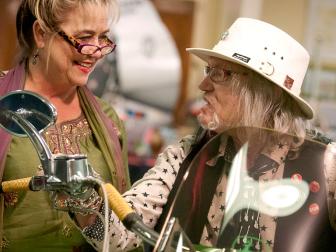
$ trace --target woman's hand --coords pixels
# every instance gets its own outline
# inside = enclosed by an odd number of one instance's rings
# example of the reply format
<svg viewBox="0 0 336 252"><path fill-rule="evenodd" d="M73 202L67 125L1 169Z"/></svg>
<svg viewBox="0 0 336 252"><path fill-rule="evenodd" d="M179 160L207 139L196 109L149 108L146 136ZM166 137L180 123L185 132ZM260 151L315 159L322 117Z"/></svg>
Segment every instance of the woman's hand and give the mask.
<svg viewBox="0 0 336 252"><path fill-rule="evenodd" d="M51 195L54 208L58 210L64 211L68 211L74 214L75 220L80 228L82 229L93 224L101 207L102 203L102 197L98 194L96 190L93 188L82 194L74 196L66 192L53 192L52 197Z"/></svg>

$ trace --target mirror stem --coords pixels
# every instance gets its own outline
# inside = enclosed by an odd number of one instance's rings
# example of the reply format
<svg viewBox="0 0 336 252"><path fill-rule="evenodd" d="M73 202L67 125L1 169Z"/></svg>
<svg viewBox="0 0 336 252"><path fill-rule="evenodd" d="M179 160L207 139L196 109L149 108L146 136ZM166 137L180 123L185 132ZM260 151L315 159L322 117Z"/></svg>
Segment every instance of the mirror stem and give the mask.
<svg viewBox="0 0 336 252"><path fill-rule="evenodd" d="M51 160L52 156L52 155L47 144L43 138L32 124L27 120L17 113L9 110L4 110L0 112L5 115L5 116L13 121L18 125L22 128L21 129L25 131L25 132L31 140L34 146L38 153L43 169L45 174L49 174L49 171L46 171L46 169L49 169L49 161Z"/></svg>

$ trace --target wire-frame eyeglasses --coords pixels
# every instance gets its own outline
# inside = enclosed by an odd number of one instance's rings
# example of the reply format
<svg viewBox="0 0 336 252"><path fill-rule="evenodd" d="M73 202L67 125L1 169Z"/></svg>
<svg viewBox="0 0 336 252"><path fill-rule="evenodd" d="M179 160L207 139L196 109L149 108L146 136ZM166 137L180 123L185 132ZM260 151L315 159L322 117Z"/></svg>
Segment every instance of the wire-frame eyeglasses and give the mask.
<svg viewBox="0 0 336 252"><path fill-rule="evenodd" d="M237 72L220 68L205 66L204 69L204 74L205 76L209 76L211 80L215 83L222 83L224 82L234 74L241 74L245 75L248 73L241 72Z"/></svg>

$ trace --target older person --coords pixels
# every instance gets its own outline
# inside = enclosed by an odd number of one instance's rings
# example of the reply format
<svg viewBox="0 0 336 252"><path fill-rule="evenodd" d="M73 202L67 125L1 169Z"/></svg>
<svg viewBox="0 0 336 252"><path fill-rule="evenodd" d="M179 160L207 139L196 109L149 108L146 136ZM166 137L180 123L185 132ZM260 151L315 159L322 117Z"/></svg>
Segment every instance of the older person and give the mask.
<svg viewBox="0 0 336 252"><path fill-rule="evenodd" d="M142 218L147 226L160 230L167 216L174 216L178 218L192 242L206 246L249 251L305 251L314 250L322 251L330 249L331 241L335 235L334 198L325 196L329 190L329 196L335 195L335 177L325 178L323 158L325 145L304 139L309 128L309 119L313 118L314 112L310 105L300 97L300 91L309 61L309 55L301 45L286 33L267 23L255 19L238 18L222 36L217 45L212 49L192 48L187 50L205 61L205 77L198 87L203 93L205 104L201 110L198 119L202 127L196 135L183 138L177 145L167 147L159 156L155 165L122 196ZM227 180L234 153L238 151L247 140L252 147L247 155L246 172L256 181L280 181L287 178L296 183L304 181L309 183L302 195L308 195L300 209L285 218L278 218L276 214L258 209L250 209L249 205L237 212L224 230L222 226L226 211ZM110 221L111 251L124 251L134 247L138 242L138 238L123 226L112 211ZM102 224L98 218L93 222L81 222L85 235L99 248L103 237ZM212 151L213 159L203 159L203 152L208 149ZM192 177L191 187L178 190L181 183L186 183ZM334 162L329 162L327 175L334 174ZM191 175L191 168L196 165L195 173ZM273 197L283 198L283 194L279 193ZM210 148L217 141L217 149ZM218 177L209 180L209 175ZM226 143L221 139L226 136ZM219 134L225 130L229 133ZM213 166L217 169L206 169ZM238 200L249 200L243 197ZM168 213L172 207L172 214ZM265 128L273 130L260 130Z"/></svg>
<svg viewBox="0 0 336 252"><path fill-rule="evenodd" d="M98 61L106 55L113 52L116 46L109 38L110 23L115 20L118 14L118 9L115 0L22 0L17 15L17 33L22 55L19 62L15 68L1 74L0 83L0 96L13 90L22 89L35 92L55 105L58 115L56 124L45 132L44 137L53 153L74 154L82 153L87 155L89 161L104 181L112 183L121 191L125 191L129 185L126 142L123 124L111 107L101 101L96 99L86 86L88 77L95 67ZM1 247L6 251L86 251L89 246L67 213L54 210L47 192L18 193L2 194L1 227ZM41 173L37 154L28 138L11 137L0 128L0 164L2 179L4 181L37 175ZM86 203L88 207L95 209L102 198L92 190L91 201Z"/></svg>

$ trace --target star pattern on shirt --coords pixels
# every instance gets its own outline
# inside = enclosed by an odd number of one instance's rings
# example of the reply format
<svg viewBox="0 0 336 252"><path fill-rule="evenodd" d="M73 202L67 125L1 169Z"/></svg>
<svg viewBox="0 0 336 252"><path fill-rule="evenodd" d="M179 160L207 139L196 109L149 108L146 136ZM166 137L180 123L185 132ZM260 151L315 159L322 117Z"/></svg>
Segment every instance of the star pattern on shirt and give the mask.
<svg viewBox="0 0 336 252"><path fill-rule="evenodd" d="M189 149L181 146L187 141L181 141L181 145L177 148L167 148L163 153L159 155L157 162L159 165L145 175L141 180L136 182L130 192L124 195L130 205L134 207L145 224L152 228L154 227L162 211L162 206L165 204L178 172L179 168ZM208 216L209 226L208 230L204 232L201 239L202 243L211 245L212 242L216 241L221 229L220 222L221 224L225 213L225 191L222 189L225 188L226 179L222 179L219 183L225 183L221 186L218 186L209 211ZM114 235L112 239L120 241L122 235L124 241L127 240L127 244L118 243L120 251L125 251L129 248L137 246L139 239L131 236L127 230L119 223ZM256 215L249 215L248 220L253 219L251 223L255 228L260 230L260 235L263 236L271 230L269 222L265 221L256 220ZM263 173L263 177L259 179L267 181L272 180L272 175L278 172L277 166L270 166L272 169ZM261 244L272 247L274 244L274 236L265 236ZM245 227L242 238L248 233ZM285 148L283 145L278 145L278 149ZM276 222L276 219L269 218L270 221ZM118 225L114 223L113 225Z"/></svg>
<svg viewBox="0 0 336 252"><path fill-rule="evenodd" d="M212 235L208 235L206 238L207 241L210 241L212 239Z"/></svg>
<svg viewBox="0 0 336 252"><path fill-rule="evenodd" d="M157 180L161 181L161 182L164 186L165 182L164 179L161 177Z"/></svg>
<svg viewBox="0 0 336 252"><path fill-rule="evenodd" d="M273 241L271 240L267 240L266 244L267 242L267 245L272 246L273 245Z"/></svg>

